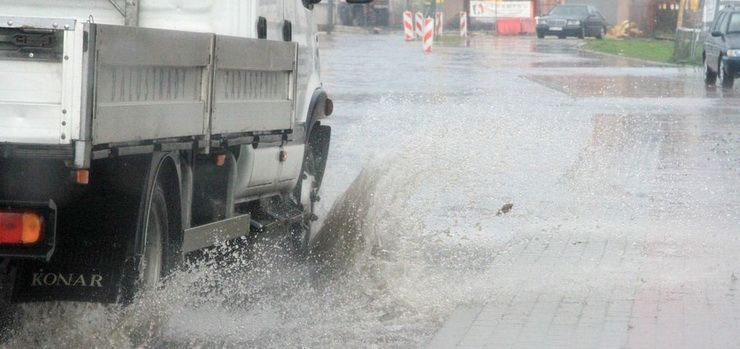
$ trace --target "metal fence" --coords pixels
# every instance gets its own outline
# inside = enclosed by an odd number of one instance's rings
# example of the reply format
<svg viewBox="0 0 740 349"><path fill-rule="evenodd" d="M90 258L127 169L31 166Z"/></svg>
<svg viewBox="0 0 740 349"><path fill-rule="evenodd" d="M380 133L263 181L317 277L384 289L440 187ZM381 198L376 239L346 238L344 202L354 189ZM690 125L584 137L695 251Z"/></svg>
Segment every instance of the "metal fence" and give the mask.
<svg viewBox="0 0 740 349"><path fill-rule="evenodd" d="M715 10L719 6L720 0L681 0L675 37L674 50L674 60L678 63L684 63L695 64L702 63L703 41L706 29L713 19Z"/></svg>
<svg viewBox="0 0 740 349"><path fill-rule="evenodd" d="M700 29L688 28L679 27L676 31L674 46L674 59L676 63L697 64L702 62L703 43L704 31Z"/></svg>

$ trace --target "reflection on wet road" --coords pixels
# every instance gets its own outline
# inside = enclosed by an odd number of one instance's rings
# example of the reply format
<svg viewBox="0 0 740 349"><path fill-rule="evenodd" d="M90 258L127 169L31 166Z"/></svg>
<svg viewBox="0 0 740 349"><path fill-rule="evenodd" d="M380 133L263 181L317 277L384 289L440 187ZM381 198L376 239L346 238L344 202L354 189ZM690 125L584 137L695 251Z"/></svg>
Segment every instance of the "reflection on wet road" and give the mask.
<svg viewBox="0 0 740 349"><path fill-rule="evenodd" d="M656 76L629 76L580 75L576 76L568 75L532 75L527 78L576 98L604 97L621 98L641 98L702 97L707 94L705 88L696 84L681 84L679 79Z"/></svg>
<svg viewBox="0 0 740 349"><path fill-rule="evenodd" d="M72 308L63 306L26 305L27 319L10 346L89 346L222 347L412 348L430 345L483 347L724 348L740 347L737 278L740 274L740 105L734 91L704 88L700 69L649 63L579 51L579 40L478 36L464 42L437 43L432 54L423 54L420 42L404 42L401 35L335 35L321 37L324 87L332 96L337 109L326 123L332 126L332 148L318 208L325 235L319 246L320 261L304 263L268 243L229 264L196 265L128 309ZM514 205L509 213L496 215L506 202Z"/></svg>

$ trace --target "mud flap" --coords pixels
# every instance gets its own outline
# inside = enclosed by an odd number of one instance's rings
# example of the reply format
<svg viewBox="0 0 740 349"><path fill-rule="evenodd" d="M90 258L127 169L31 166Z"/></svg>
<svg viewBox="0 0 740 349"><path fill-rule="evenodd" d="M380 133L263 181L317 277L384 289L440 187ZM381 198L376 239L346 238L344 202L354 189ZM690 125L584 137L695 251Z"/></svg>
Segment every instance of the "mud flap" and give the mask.
<svg viewBox="0 0 740 349"><path fill-rule="evenodd" d="M10 302L10 296L13 288L13 284L15 273L15 267L11 261L12 260L5 258L7 259L0 259L0 343L3 343L10 334L9 330L15 327L19 321L19 315L16 308Z"/></svg>
<svg viewBox="0 0 740 349"><path fill-rule="evenodd" d="M129 245L126 238L136 229L129 210L121 209L126 206L124 197L116 204L110 204L103 201L89 202L83 207L97 206L95 212L107 212L107 214L93 214L92 210L60 211L56 251L49 261L28 259L19 261L11 299L12 302L25 302L59 300L110 303L118 301L122 282L124 263Z"/></svg>
<svg viewBox="0 0 740 349"><path fill-rule="evenodd" d="M12 300L14 302L45 301L55 300L76 301L84 301L110 303L117 301L120 278L115 277L121 273L108 268L94 267L83 264L64 264L44 265L37 262L23 262L16 279Z"/></svg>
<svg viewBox="0 0 740 349"><path fill-rule="evenodd" d="M13 284L15 279L15 266L11 262L11 260L6 258L7 259L0 259L0 304L6 303L10 300L10 296L13 288Z"/></svg>
<svg viewBox="0 0 740 349"><path fill-rule="evenodd" d="M318 124L312 129L309 141L309 148L314 152L314 156L316 168L316 181L318 186L321 185L326 166L330 144L331 132L331 127Z"/></svg>

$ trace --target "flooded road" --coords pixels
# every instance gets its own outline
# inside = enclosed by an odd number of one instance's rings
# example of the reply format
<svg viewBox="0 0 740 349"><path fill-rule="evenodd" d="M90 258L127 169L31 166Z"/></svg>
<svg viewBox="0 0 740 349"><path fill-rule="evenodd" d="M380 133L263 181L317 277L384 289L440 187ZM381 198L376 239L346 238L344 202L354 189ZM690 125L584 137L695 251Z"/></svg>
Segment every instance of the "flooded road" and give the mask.
<svg viewBox="0 0 740 349"><path fill-rule="evenodd" d="M23 306L24 320L7 347L81 347L366 348L463 347L548 347L651 348L702 347L731 348L740 346L740 304L737 300L740 269L740 92L704 88L699 69L655 64L579 51L580 40L477 36L466 42L437 43L432 54L423 54L420 42L404 42L401 35L322 35L322 78L337 107L327 122L333 130L330 158L318 209L324 234L316 249L320 261L305 261L268 242L234 256L233 260L196 265L125 309L83 304L36 304ZM510 212L498 214L506 203L514 205Z"/></svg>

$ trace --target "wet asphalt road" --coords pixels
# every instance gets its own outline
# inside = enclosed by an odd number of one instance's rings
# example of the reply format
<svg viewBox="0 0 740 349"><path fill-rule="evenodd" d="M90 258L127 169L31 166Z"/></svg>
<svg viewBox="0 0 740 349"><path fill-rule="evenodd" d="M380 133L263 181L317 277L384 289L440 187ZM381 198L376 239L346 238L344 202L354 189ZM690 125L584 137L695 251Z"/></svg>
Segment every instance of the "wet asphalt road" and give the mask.
<svg viewBox="0 0 740 349"><path fill-rule="evenodd" d="M581 40L478 36L466 41L447 40L425 55L419 42L404 42L401 34L337 34L320 36L324 86L335 101L335 114L325 122L333 127L332 145L318 209L324 234L317 249L325 263L305 263L269 244L235 257L236 263L199 265L171 280L166 287L124 309L85 305L25 305L25 320L9 347L110 347L409 348L439 344L462 347L558 347L698 347L739 347L737 281L740 276L740 90L705 89L699 69L649 63L579 51ZM510 213L496 214L506 202L514 205ZM586 318L595 318L594 328L580 326ZM657 338L681 338L679 345ZM459 309L478 309L476 315Z"/></svg>
<svg viewBox="0 0 740 349"><path fill-rule="evenodd" d="M737 89L706 88L698 68L659 64L579 51L582 40L537 39L529 37L474 37L467 42L439 44L430 55L421 52L420 42L403 42L396 36L336 36L325 39L325 77L338 107L332 122L339 135L333 145L331 184L324 195L338 194L359 172L361 197L350 197L348 208L384 206L364 215L380 222L364 222L362 230L381 246L389 245L392 276L410 280L396 282L401 299L428 307L429 330L445 321L431 341L421 336L410 342L417 346L472 348L595 348L737 348L740 344L736 279L740 272L740 132ZM512 212L501 216L495 215L503 203L514 203ZM372 194L386 196L381 200L366 198Z"/></svg>
<svg viewBox="0 0 740 349"><path fill-rule="evenodd" d="M338 107L335 116L328 121L341 133L335 143L335 170L339 165L341 175L335 181L349 180L366 164L356 158L367 160L388 149L393 140L412 136L420 126L435 123L455 124L457 119L467 116L485 119L500 117L501 112L518 116L523 123L535 118L558 118L571 124L562 126L577 129L588 126L593 131L595 121L612 117L627 119L673 119L677 124L687 119L700 119L712 133L726 128L730 136L738 123L732 115L740 104L740 89L726 90L704 86L699 67L669 65L598 54L579 50L582 40L540 40L529 37L474 36L467 41L438 43L431 54L421 53L420 42L399 42L397 35L336 35L323 37L322 63L325 88L331 91ZM326 190L333 196L345 189L343 185L330 185ZM356 136L364 137L363 148L353 146ZM352 172L343 171L343 166L352 167ZM722 140L730 142L738 140L730 137ZM651 126L658 127L658 120Z"/></svg>

